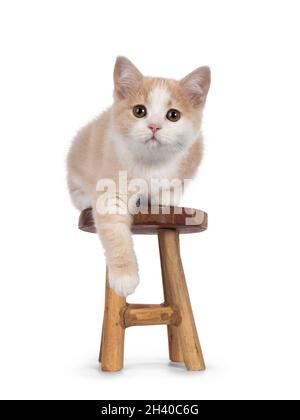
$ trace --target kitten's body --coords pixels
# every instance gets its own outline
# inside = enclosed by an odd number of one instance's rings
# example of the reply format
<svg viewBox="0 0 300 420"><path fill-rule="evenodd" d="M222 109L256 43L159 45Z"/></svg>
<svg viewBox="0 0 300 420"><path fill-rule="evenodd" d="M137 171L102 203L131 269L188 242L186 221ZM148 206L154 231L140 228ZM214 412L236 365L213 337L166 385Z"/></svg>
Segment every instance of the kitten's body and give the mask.
<svg viewBox="0 0 300 420"><path fill-rule="evenodd" d="M147 182L150 190L151 179L185 180L192 177L197 169L202 157L201 115L209 85L209 71L206 67L199 69L180 82L167 79L145 78L126 58L118 58L115 69L115 100L113 106L81 130L75 138L68 157L68 183L73 202L79 210L93 206L96 226L104 248L110 273L110 283L117 293L126 296L133 292L138 282L138 269L130 234L132 218L130 214L100 214L96 209L102 193L96 190L97 181L111 178L117 185L120 171L126 172L128 181L141 178ZM179 121L171 122L164 117L169 108L180 110L182 115ZM143 118L136 118L132 113L132 108L139 104L146 104L147 115ZM122 202L124 198L117 190L112 199ZM148 197L152 202L162 203L158 195Z"/></svg>

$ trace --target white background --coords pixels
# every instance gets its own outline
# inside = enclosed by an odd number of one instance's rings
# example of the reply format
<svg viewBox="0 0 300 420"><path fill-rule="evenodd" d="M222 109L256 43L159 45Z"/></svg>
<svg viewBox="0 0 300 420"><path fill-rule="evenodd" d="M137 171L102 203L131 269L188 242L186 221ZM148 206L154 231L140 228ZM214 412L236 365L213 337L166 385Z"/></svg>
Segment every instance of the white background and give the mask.
<svg viewBox="0 0 300 420"><path fill-rule="evenodd" d="M299 281L300 209L299 187L300 121L299 117L300 83L299 41L300 37L298 1L234 1L194 0L110 1L74 0L28 1L0 0L0 142L1 199L0 368L0 398L30 399L137 399L141 398L206 399L282 399L300 397ZM195 182L184 199L184 204L206 210L209 214L209 228L206 233L182 237L182 254L199 333L208 368L205 373L188 373L182 368L168 365L166 327L133 328L126 331L125 370L116 374L101 373L97 363L103 308L105 263L98 238L77 230L78 213L70 204L65 181L65 157L75 131L110 104L112 99L112 73L115 57L120 54L128 56L145 74L179 78L201 65L211 65L212 85L207 103L204 126L206 152L203 165ZM141 285L129 301L160 303L162 298L157 245L155 237L136 237L135 242L141 269Z"/></svg>

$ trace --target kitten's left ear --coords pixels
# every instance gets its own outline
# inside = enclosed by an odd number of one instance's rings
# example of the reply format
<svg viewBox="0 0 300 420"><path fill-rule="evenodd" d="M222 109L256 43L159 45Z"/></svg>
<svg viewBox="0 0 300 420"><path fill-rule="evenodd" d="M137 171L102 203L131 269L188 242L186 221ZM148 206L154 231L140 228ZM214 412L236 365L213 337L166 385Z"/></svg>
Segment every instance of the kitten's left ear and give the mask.
<svg viewBox="0 0 300 420"><path fill-rule="evenodd" d="M130 60L125 57L119 56L116 61L114 70L114 74L115 94L119 99L123 99L129 96L136 88L143 76L137 68L133 64Z"/></svg>
<svg viewBox="0 0 300 420"><path fill-rule="evenodd" d="M208 93L210 85L211 77L210 68L205 66L199 68L195 70L180 81L180 83L183 89L185 94L189 100L193 105L193 106L198 107L205 103L206 97Z"/></svg>

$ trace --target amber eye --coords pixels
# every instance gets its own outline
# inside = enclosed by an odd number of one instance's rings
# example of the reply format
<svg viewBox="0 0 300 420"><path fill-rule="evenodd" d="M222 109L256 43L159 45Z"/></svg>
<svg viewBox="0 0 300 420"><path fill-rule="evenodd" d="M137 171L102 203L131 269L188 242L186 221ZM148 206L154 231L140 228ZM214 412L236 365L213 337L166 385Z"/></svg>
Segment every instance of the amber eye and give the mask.
<svg viewBox="0 0 300 420"><path fill-rule="evenodd" d="M134 105L133 112L134 116L138 118L142 118L146 116L147 114L147 110L145 106L143 105L136 105L135 107Z"/></svg>
<svg viewBox="0 0 300 420"><path fill-rule="evenodd" d="M180 119L181 115L180 111L179 111L175 109L170 109L167 113L167 115L166 116L169 121L174 122L178 121Z"/></svg>

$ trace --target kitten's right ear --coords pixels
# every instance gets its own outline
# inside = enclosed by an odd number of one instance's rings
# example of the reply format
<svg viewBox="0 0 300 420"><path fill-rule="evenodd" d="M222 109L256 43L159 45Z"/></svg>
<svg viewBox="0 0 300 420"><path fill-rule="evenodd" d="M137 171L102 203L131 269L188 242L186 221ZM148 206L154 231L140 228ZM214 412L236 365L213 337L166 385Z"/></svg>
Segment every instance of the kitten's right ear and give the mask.
<svg viewBox="0 0 300 420"><path fill-rule="evenodd" d="M142 73L134 66L132 62L125 57L119 56L116 61L114 71L114 76L115 94L118 99L123 99L129 96L136 88L140 81L143 77Z"/></svg>
<svg viewBox="0 0 300 420"><path fill-rule="evenodd" d="M180 81L182 87L186 96L192 104L196 107L202 106L205 102L210 86L211 76L209 67L204 66L199 68L195 70Z"/></svg>

